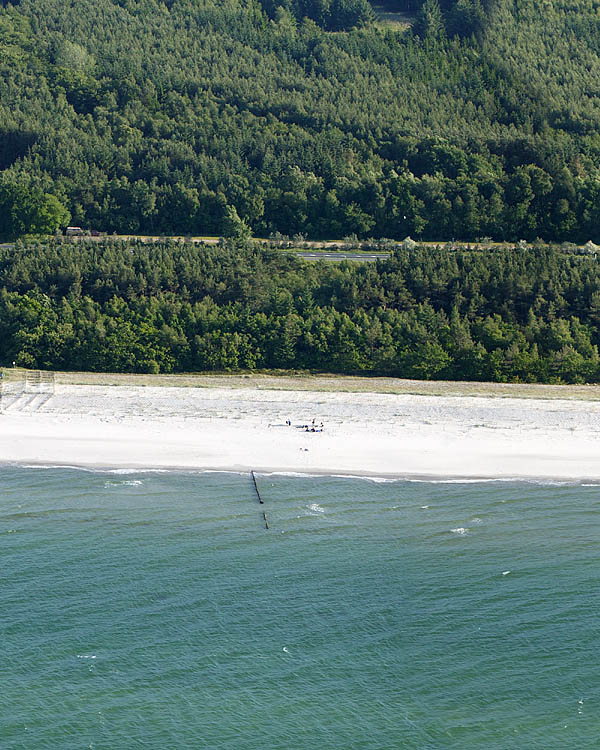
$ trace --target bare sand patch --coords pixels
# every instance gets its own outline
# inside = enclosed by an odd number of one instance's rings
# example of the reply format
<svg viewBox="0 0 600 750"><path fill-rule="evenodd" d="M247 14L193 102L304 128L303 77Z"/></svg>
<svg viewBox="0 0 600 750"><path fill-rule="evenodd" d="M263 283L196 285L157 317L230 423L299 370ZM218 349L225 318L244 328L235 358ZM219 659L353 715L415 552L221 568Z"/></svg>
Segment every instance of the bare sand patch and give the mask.
<svg viewBox="0 0 600 750"><path fill-rule="evenodd" d="M451 383L331 377L217 376L149 376L58 374L53 393L20 392L16 375L6 378L0 418L0 455L3 462L132 468L162 468L279 471L404 477L525 478L600 479L600 390L595 386L506 386L495 384Z"/></svg>

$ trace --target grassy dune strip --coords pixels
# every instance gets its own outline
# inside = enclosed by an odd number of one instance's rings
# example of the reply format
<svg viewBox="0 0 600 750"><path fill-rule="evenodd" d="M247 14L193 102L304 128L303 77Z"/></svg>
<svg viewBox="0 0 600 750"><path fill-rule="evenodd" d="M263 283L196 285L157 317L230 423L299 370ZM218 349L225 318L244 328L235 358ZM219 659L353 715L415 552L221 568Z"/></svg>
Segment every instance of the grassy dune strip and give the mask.
<svg viewBox="0 0 600 750"><path fill-rule="evenodd" d="M168 387L253 389L266 390L398 394L436 396L542 399L600 400L600 385L591 384L579 385L528 384L446 381L424 381L407 379L343 376L297 373L239 373L235 374L215 373L194 373L161 375L143 374L75 372L55 372L55 384L62 385ZM3 370L5 382L24 381L26 371L20 368L7 368Z"/></svg>

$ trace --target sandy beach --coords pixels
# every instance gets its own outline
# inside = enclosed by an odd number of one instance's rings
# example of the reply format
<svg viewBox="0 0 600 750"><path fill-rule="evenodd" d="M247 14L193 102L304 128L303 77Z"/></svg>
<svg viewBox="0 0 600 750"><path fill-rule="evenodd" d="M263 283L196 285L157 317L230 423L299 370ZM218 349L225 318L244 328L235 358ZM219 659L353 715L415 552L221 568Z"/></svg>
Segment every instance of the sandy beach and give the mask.
<svg viewBox="0 0 600 750"><path fill-rule="evenodd" d="M135 385L135 380L122 385L106 385L57 383L51 391L17 382L4 382L0 418L0 457L4 463L65 465L104 468L162 468L319 473L389 477L514 478L600 479L600 401L553 398L512 398L504 391L502 397L467 395L418 395L406 393L305 390L287 382L286 389L274 389L237 379L234 387L224 387L222 378L210 387L163 387ZM325 425L322 432L305 431L302 426L313 422Z"/></svg>

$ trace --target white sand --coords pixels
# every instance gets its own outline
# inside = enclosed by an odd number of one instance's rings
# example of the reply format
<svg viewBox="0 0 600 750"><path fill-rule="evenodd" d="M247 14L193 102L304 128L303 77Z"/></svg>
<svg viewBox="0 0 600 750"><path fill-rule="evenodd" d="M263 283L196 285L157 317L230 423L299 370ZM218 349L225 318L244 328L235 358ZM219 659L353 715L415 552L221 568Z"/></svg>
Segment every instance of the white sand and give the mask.
<svg viewBox="0 0 600 750"><path fill-rule="evenodd" d="M259 390L252 388L202 388L56 385L55 394L13 391L5 386L0 417L0 460L11 463L65 465L114 468L166 468L274 471L386 476L543 478L600 480L600 402L506 398L423 396L365 393ZM325 424L323 433L306 432L295 426L313 422Z"/></svg>

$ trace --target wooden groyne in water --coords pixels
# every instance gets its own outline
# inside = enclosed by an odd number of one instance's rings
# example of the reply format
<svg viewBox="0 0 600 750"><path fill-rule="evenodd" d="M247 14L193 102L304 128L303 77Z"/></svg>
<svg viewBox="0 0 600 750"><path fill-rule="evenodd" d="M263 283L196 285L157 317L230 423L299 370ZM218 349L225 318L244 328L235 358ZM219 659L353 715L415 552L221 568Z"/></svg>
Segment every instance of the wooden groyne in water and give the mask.
<svg viewBox="0 0 600 750"><path fill-rule="evenodd" d="M261 496L256 479L255 472L252 470L250 471L259 504L265 504ZM265 523L265 528L268 529L270 528L266 514L263 510L263 519Z"/></svg>
<svg viewBox="0 0 600 750"><path fill-rule="evenodd" d="M255 474L253 470L251 470L251 475L254 485L258 500L260 504L263 504L263 500L262 500L256 480Z"/></svg>

